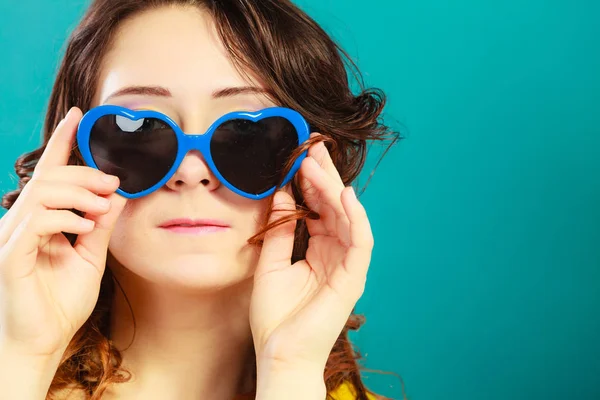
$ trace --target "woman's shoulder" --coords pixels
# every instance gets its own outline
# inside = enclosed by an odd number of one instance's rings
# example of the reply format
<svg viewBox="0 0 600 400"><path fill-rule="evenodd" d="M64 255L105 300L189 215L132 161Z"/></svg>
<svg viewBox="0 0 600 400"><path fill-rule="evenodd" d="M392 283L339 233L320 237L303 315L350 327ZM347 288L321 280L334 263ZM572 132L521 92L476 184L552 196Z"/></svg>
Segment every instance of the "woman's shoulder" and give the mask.
<svg viewBox="0 0 600 400"><path fill-rule="evenodd" d="M341 384L333 391L329 392L329 396L334 400L356 400L356 392L353 384L348 381L346 381ZM368 400L377 400L382 398L374 395L367 394Z"/></svg>

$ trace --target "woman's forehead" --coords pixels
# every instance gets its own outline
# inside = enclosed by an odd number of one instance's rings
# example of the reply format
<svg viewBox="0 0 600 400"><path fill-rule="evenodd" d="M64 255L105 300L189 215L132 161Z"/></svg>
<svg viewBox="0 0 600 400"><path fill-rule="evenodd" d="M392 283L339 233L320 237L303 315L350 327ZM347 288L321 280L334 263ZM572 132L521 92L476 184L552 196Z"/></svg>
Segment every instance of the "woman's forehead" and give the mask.
<svg viewBox="0 0 600 400"><path fill-rule="evenodd" d="M209 95L220 88L253 85L257 85L240 74L231 61L215 29L210 15L203 11L180 7L171 7L148 11L124 21L119 28L103 61L100 69L96 100L99 102L120 88L130 86L148 86L157 85L167 87L173 92L181 96L197 96L201 94Z"/></svg>

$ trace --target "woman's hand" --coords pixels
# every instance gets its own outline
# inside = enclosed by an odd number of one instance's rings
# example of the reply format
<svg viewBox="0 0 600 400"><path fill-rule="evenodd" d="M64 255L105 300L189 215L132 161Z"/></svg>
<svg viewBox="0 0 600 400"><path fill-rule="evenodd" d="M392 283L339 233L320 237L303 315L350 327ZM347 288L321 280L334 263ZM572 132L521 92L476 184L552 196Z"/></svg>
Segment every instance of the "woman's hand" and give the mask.
<svg viewBox="0 0 600 400"><path fill-rule="evenodd" d="M305 259L292 264L291 259L294 242L295 221L281 225L266 234L255 275L250 310L250 320L258 363L298 370L324 370L327 359L353 308L363 293L374 242L369 221L364 208L356 198L353 189L345 186L323 142L312 145L300 169L302 190L308 207L320 215L320 220L306 220L310 237ZM274 198L275 209L285 210L273 213L270 223L295 209L295 201L286 191L278 191Z"/></svg>
<svg viewBox="0 0 600 400"><path fill-rule="evenodd" d="M104 272L108 242L115 223L126 201L115 193L119 183L118 178L109 176L93 168L81 166L67 166L79 120L83 117L80 109L73 108L55 130L29 181L14 204L0 221L0 344L24 355L43 356L53 355L64 350L73 336L90 315L98 297L101 278ZM61 232L79 234L73 247ZM83 218L68 210L75 209L86 213Z"/></svg>

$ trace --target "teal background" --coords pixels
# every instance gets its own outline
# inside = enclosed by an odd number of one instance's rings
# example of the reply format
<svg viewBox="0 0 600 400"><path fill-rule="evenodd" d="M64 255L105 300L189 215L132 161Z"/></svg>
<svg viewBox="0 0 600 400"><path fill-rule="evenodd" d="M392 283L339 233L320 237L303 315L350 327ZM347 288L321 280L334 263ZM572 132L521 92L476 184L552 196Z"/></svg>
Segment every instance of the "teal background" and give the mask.
<svg viewBox="0 0 600 400"><path fill-rule="evenodd" d="M356 59L368 84L383 88L390 98L385 118L406 137L382 162L362 199L370 214L376 242L366 293L357 306L367 317L367 324L353 336L369 367L401 374L410 399L512 400L551 399L600 399L600 176L600 3L596 1L525 1L423 0L419 1L305 0L297 2L323 25ZM64 41L84 9L86 2L72 0L0 2L0 188L3 192L17 185L11 166L18 155L37 146L47 100ZM367 373L366 383L384 395L401 398L400 381L396 376Z"/></svg>

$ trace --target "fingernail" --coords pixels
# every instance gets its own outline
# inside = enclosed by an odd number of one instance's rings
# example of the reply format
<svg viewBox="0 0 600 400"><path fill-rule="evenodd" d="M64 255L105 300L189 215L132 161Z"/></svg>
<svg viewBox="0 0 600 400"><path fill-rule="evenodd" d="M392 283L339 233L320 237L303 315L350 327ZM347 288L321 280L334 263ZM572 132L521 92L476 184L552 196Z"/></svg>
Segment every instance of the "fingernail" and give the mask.
<svg viewBox="0 0 600 400"><path fill-rule="evenodd" d="M116 177L112 175L104 174L101 179L106 183L113 183L115 182L117 178Z"/></svg>
<svg viewBox="0 0 600 400"><path fill-rule="evenodd" d="M95 222L91 220L87 219L82 219L81 221L81 225L85 228L92 228L95 224Z"/></svg>
<svg viewBox="0 0 600 400"><path fill-rule="evenodd" d="M350 186L350 191L353 199L357 199L355 191L353 186Z"/></svg>
<svg viewBox="0 0 600 400"><path fill-rule="evenodd" d="M322 165L324 161L322 157L320 160L314 157L312 157L316 165L319 169L322 169L323 167Z"/></svg>
<svg viewBox="0 0 600 400"><path fill-rule="evenodd" d="M282 198L278 191L277 191L274 196L273 199L273 205L278 205L282 203Z"/></svg>
<svg viewBox="0 0 600 400"><path fill-rule="evenodd" d="M68 120L68 119L72 113L73 108L71 107L67 113L64 119L64 120Z"/></svg>
<svg viewBox="0 0 600 400"><path fill-rule="evenodd" d="M68 118L71 113L71 109L70 109L62 120L57 124L57 128L63 125Z"/></svg>
<svg viewBox="0 0 600 400"><path fill-rule="evenodd" d="M96 200L98 205L104 208L107 208L110 204L110 200L107 199L102 197L97 197Z"/></svg>
<svg viewBox="0 0 600 400"><path fill-rule="evenodd" d="M315 143L315 148L319 150L319 151L323 151L324 148L326 150L325 146L323 141L322 141Z"/></svg>

